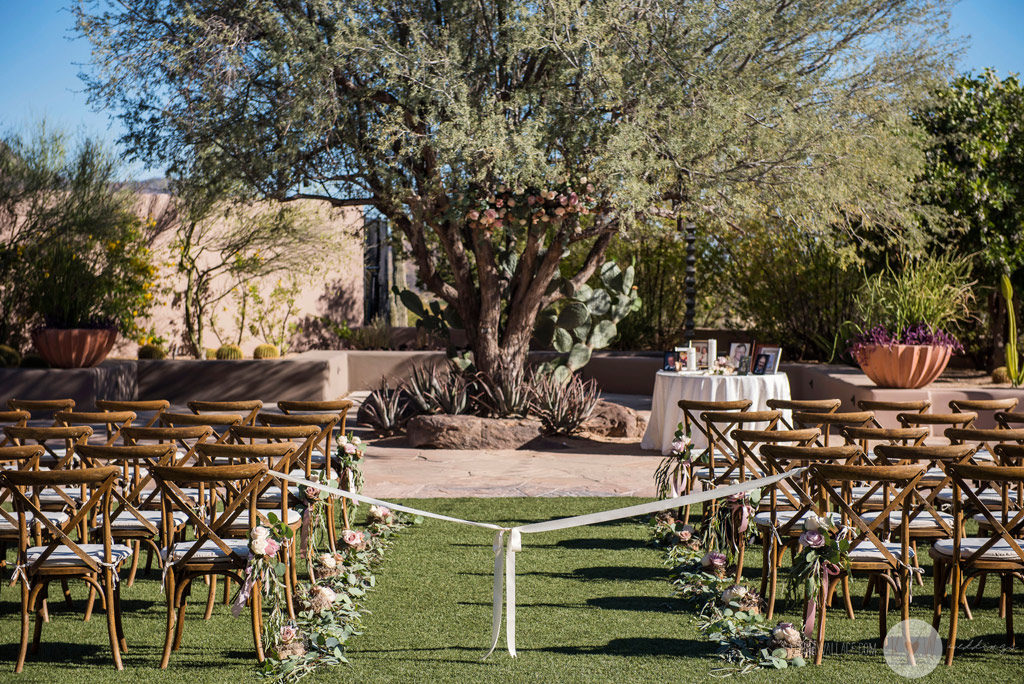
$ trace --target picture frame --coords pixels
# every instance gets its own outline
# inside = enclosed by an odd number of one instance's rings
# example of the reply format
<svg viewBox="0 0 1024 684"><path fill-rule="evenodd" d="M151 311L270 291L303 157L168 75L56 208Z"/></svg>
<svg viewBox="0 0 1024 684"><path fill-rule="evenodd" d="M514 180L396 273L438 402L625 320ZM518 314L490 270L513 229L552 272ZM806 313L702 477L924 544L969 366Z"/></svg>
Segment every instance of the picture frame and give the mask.
<svg viewBox="0 0 1024 684"><path fill-rule="evenodd" d="M708 369L713 361L711 354L711 349L708 340L694 340L691 344L694 350L696 359L696 370Z"/></svg>
<svg viewBox="0 0 1024 684"><path fill-rule="evenodd" d="M746 355L741 358L737 367L737 373L741 375L746 375L750 374L751 370L751 364L752 358L748 355Z"/></svg>
<svg viewBox="0 0 1024 684"><path fill-rule="evenodd" d="M769 363L765 372L769 374L774 374L778 372L782 351L781 347L775 346L763 346L758 350L758 354L763 354L769 356Z"/></svg>
<svg viewBox="0 0 1024 684"><path fill-rule="evenodd" d="M677 372L688 371L696 371L696 354L693 347L675 347L674 352L678 355L677 362Z"/></svg>
<svg viewBox="0 0 1024 684"><path fill-rule="evenodd" d="M771 362L771 357L767 354L760 353L754 359L751 374L756 375L764 375L766 372Z"/></svg>
<svg viewBox="0 0 1024 684"><path fill-rule="evenodd" d="M677 361L679 357L679 352L675 350L671 350L669 351L665 351L663 355L663 361L662 370L668 372L677 372Z"/></svg>
<svg viewBox="0 0 1024 684"><path fill-rule="evenodd" d="M728 358L729 364L740 371L741 363L744 357L749 358L752 351L752 344L744 342L735 342L730 344ZM749 360L748 362L748 371L749 369Z"/></svg>

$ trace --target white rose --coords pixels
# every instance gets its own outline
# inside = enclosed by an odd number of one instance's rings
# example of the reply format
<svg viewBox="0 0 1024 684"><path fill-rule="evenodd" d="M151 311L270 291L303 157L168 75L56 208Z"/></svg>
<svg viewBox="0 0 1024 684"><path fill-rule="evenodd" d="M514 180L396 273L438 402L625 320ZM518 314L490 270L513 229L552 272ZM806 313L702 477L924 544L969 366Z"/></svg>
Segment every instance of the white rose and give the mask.
<svg viewBox="0 0 1024 684"><path fill-rule="evenodd" d="M351 443L357 445L361 444L361 440L357 436L353 436L351 439Z"/></svg>
<svg viewBox="0 0 1024 684"><path fill-rule="evenodd" d="M337 567L337 563L332 553L323 553L320 557L320 561L323 566L329 569L333 569Z"/></svg>
<svg viewBox="0 0 1024 684"><path fill-rule="evenodd" d="M827 530L829 526L826 518L820 517L813 513L808 513L803 524L805 530Z"/></svg>
<svg viewBox="0 0 1024 684"><path fill-rule="evenodd" d="M270 531L266 528L261 526L257 526L252 530L251 536L253 540L266 540L270 535Z"/></svg>
<svg viewBox="0 0 1024 684"><path fill-rule="evenodd" d="M748 595L748 589L742 585L734 585L724 591L722 595L722 601L724 604L728 604L734 601L741 601Z"/></svg>
<svg viewBox="0 0 1024 684"><path fill-rule="evenodd" d="M266 555L267 545L267 539L259 538L255 538L250 544L250 550L256 555Z"/></svg>

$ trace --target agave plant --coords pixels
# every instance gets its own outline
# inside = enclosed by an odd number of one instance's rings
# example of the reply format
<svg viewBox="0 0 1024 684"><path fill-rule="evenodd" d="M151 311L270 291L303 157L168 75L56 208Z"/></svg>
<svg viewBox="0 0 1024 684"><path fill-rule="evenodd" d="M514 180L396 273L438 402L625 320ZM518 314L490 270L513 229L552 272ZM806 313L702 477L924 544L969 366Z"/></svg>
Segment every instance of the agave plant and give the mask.
<svg viewBox="0 0 1024 684"><path fill-rule="evenodd" d="M525 379L524 371L520 368L507 368L503 364L492 374L478 373L477 378L478 393L476 399L483 412L491 416L502 418L513 417L525 417L529 412L532 397L529 384Z"/></svg>
<svg viewBox="0 0 1024 684"><path fill-rule="evenodd" d="M531 389L532 397L532 410L540 419L545 432L549 434L572 436L580 433L584 422L590 417L600 397L600 392L594 380L584 381L575 373L565 382L554 373L538 373L534 377Z"/></svg>
<svg viewBox="0 0 1024 684"><path fill-rule="evenodd" d="M448 415L455 415L468 413L471 405L470 383L464 375L453 368L449 368L447 372L436 376L436 384L431 399L433 403L441 413Z"/></svg>
<svg viewBox="0 0 1024 684"><path fill-rule="evenodd" d="M396 434L403 430L408 417L407 405L403 398L401 389L392 390L386 378L382 382L380 388L371 392L363 403L359 411L360 421L368 425L380 436L388 436Z"/></svg>
<svg viewBox="0 0 1024 684"><path fill-rule="evenodd" d="M438 388L438 382L436 368L431 365L421 365L413 368L411 376L403 386L409 400L409 410L417 414L427 414L436 412L438 408L434 398Z"/></svg>

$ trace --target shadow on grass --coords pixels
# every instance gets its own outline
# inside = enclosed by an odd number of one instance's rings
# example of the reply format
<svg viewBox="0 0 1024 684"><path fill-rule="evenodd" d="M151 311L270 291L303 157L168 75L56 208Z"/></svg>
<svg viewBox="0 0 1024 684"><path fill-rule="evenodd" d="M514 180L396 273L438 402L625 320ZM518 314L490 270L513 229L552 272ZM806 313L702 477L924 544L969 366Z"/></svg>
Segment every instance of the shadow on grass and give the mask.
<svg viewBox="0 0 1024 684"><path fill-rule="evenodd" d="M646 547L647 543L638 539L620 538L577 538L558 541L555 546L563 548L584 550L588 549L597 550L626 550Z"/></svg>
<svg viewBox="0 0 1024 684"><path fill-rule="evenodd" d="M672 657L695 657L713 654L718 647L710 641L701 640L661 638L625 638L614 639L602 646L591 646L577 647L567 646L532 649L522 649L573 655L653 656Z"/></svg>
<svg viewBox="0 0 1024 684"><path fill-rule="evenodd" d="M681 608L679 602L664 597L642 596L612 596L587 599L586 604L591 607L610 610L621 610L662 613L675 611Z"/></svg>

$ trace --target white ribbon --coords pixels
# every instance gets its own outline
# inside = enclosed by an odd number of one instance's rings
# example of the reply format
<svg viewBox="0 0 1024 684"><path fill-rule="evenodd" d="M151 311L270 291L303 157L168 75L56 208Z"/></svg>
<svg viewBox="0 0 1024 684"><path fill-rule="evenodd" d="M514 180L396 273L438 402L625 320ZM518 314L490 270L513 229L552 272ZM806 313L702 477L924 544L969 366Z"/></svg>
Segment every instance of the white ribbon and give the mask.
<svg viewBox="0 0 1024 684"><path fill-rule="evenodd" d="M503 587L505 596L506 644L510 657L516 657L515 630L516 621L515 554L522 550L521 534L536 533L566 529L633 517L723 498L767 486L802 473L807 468L798 468L783 473L662 500L595 513L552 520L509 528L493 524L466 520L412 508L369 497L272 470L269 475L298 484L315 486L340 496L421 516L493 530L497 532L493 546L495 558L494 570L491 647L485 658L495 650L499 638L502 614L501 597ZM507 531L509 536L506 544L504 539Z"/></svg>

